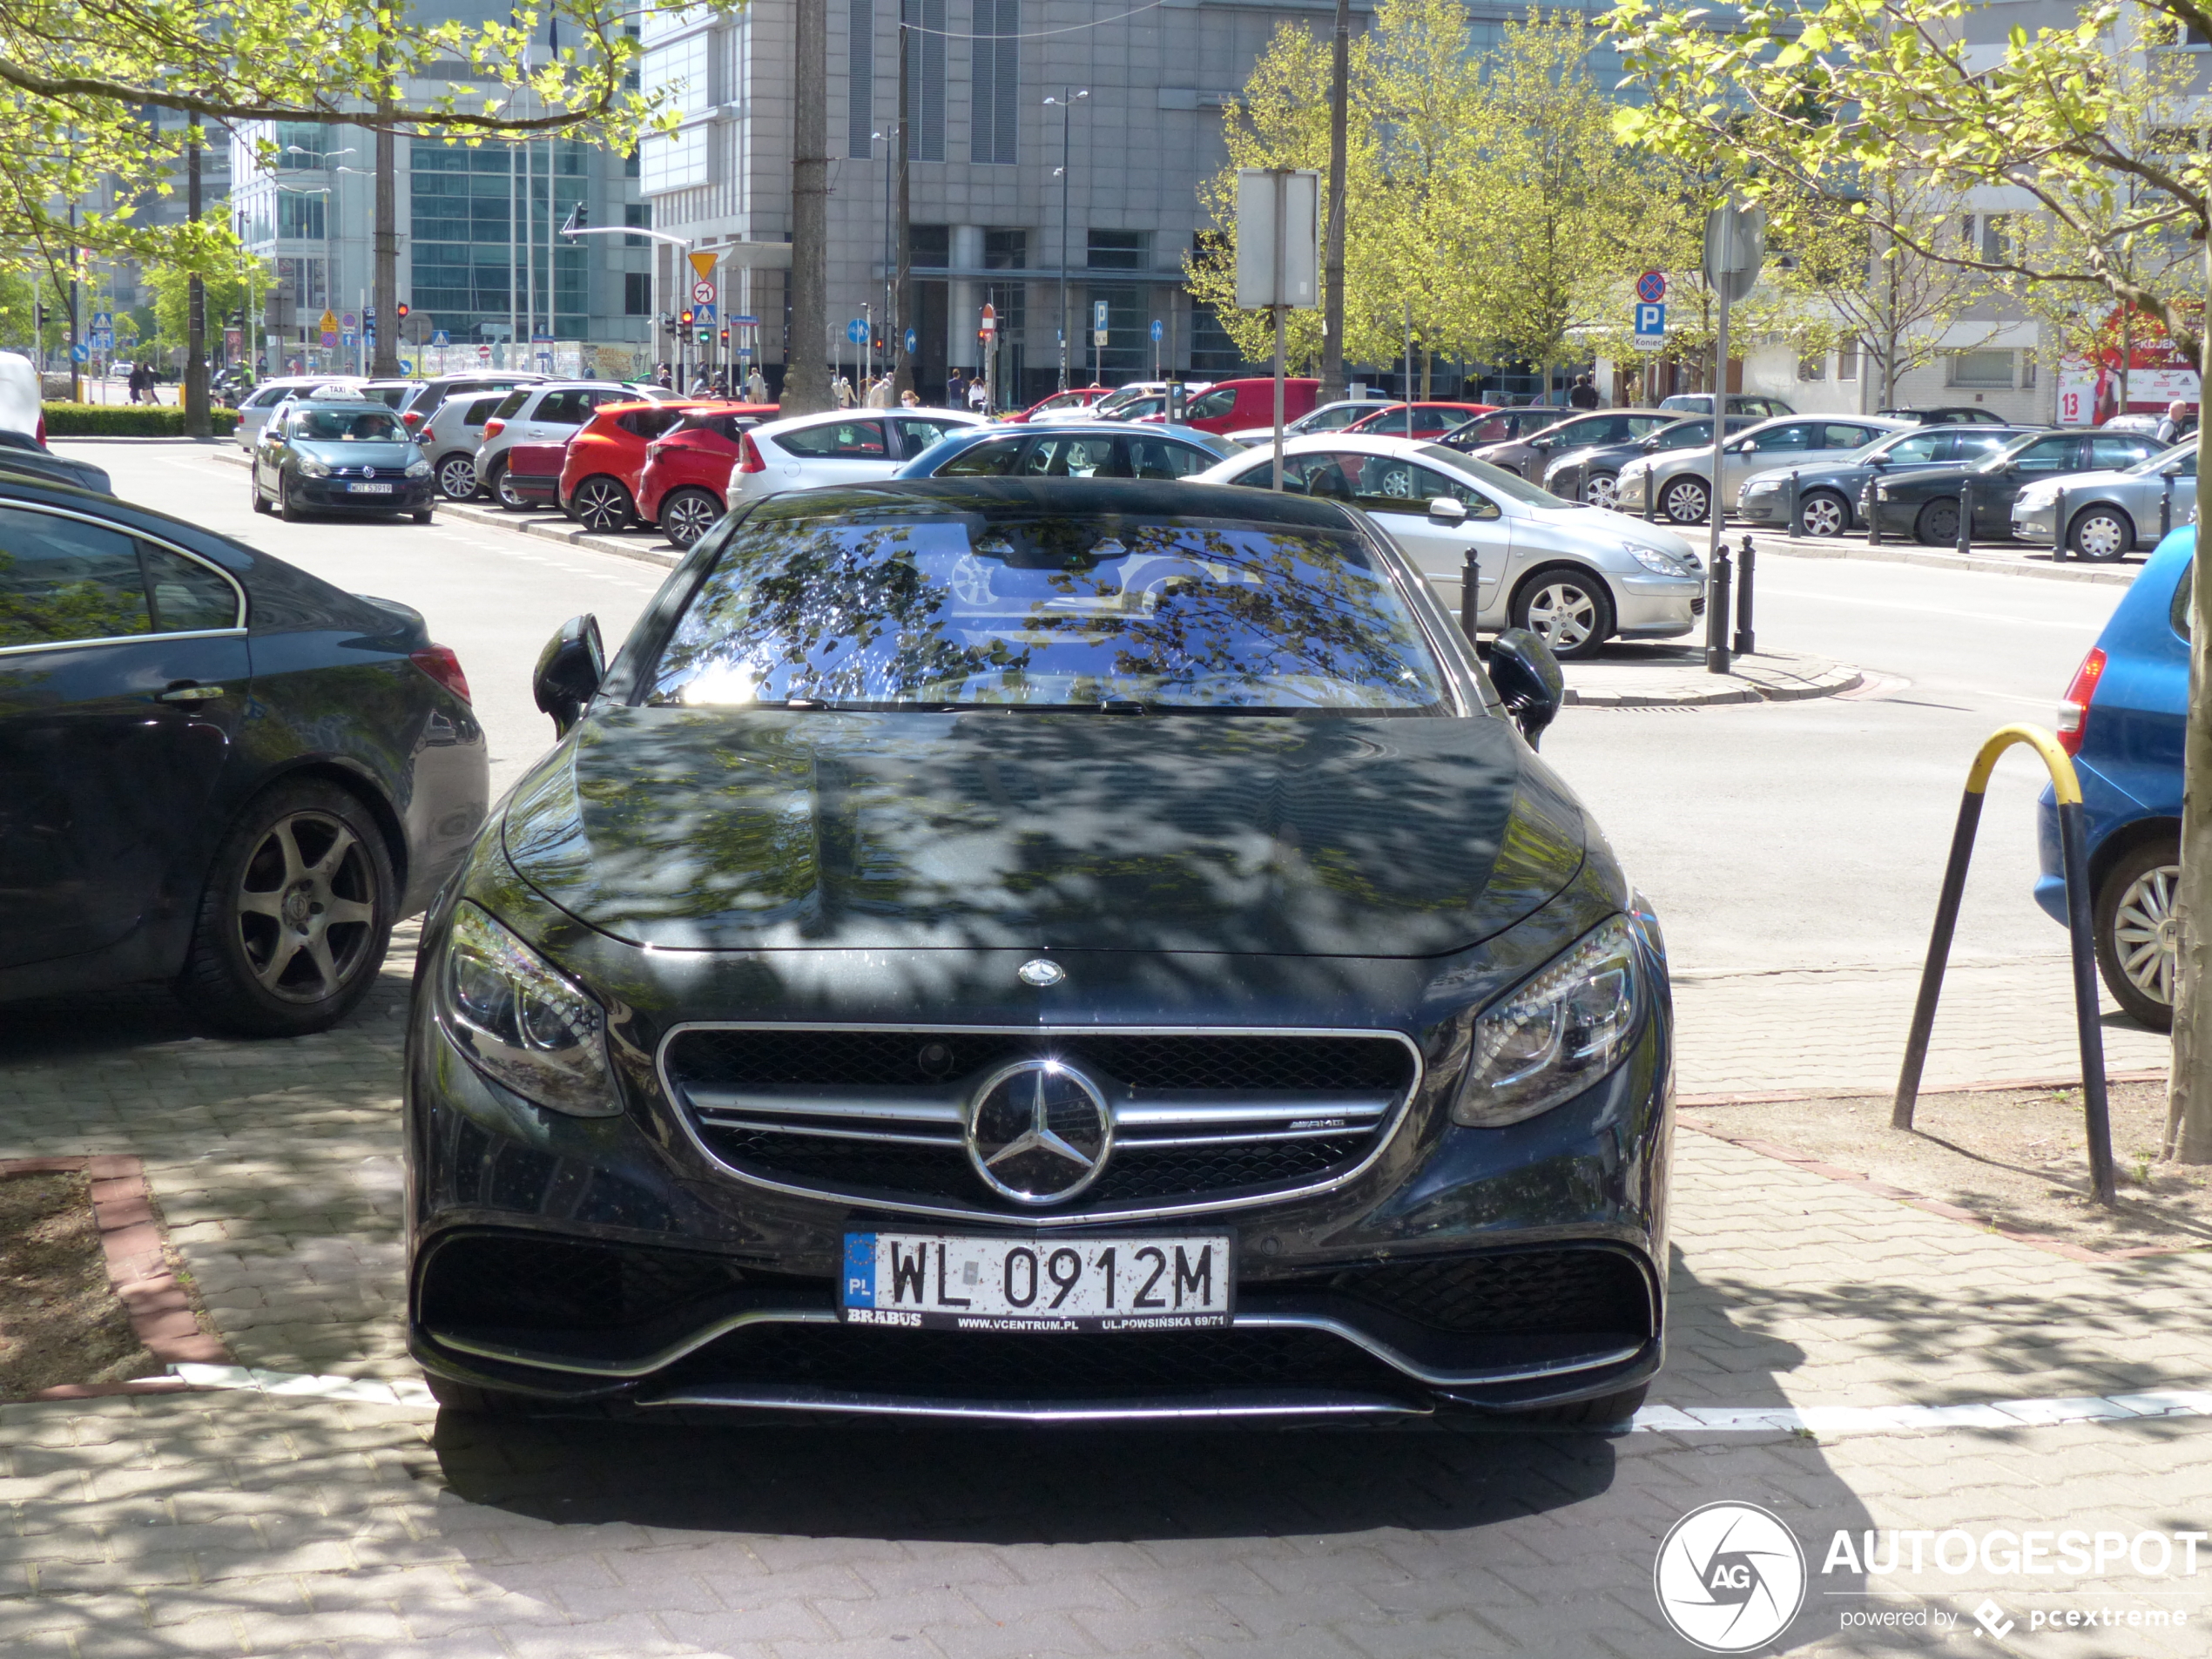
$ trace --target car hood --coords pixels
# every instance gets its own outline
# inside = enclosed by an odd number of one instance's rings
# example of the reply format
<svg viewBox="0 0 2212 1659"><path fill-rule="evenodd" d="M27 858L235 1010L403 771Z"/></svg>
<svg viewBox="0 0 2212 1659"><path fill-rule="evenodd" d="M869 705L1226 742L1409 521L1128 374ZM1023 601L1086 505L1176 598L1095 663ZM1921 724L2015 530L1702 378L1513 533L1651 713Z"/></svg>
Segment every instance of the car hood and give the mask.
<svg viewBox="0 0 2212 1659"><path fill-rule="evenodd" d="M401 470L418 457L417 447L411 438L389 442L313 441L293 440L288 446L297 453L336 466L369 465Z"/></svg>
<svg viewBox="0 0 2212 1659"><path fill-rule="evenodd" d="M1619 554L1629 542L1656 547L1696 563L1698 558L1690 541L1659 524L1584 505L1568 508L1531 509L1514 523L1539 533L1543 542L1564 549L1570 546L1600 554Z"/></svg>
<svg viewBox="0 0 2212 1659"><path fill-rule="evenodd" d="M1513 925L1561 889L1581 868L1589 835L1579 804L1501 718L1320 719L995 713L951 716L623 707L594 714L518 787L503 818L504 848L516 870L552 902L595 928L636 945L677 949L1014 948L1376 956L1431 956L1465 948Z"/></svg>
<svg viewBox="0 0 2212 1659"><path fill-rule="evenodd" d="M2124 469L2107 469L2080 473L2053 475L2032 482L2023 487L2021 493L2047 496L2061 483L2070 495L2078 489L2142 487L2155 494L2161 490L2161 481L2156 475L2136 475ZM2177 478L2174 481L2176 500L2188 498L2193 493L2194 478Z"/></svg>

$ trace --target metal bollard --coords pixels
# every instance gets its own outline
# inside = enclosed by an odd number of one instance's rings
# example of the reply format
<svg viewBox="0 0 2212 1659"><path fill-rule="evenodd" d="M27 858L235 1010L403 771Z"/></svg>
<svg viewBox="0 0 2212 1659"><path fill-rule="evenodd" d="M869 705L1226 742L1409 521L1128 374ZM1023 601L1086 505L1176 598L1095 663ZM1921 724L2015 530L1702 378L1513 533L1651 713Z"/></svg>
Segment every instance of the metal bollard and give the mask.
<svg viewBox="0 0 2212 1659"><path fill-rule="evenodd" d="M1785 536L1794 538L1800 535L1802 528L1798 521L1800 494L1800 475L1798 470L1793 469L1790 474L1787 491L1785 497L1786 509L1784 523ZM1745 547L1748 554L1749 542L1747 537Z"/></svg>
<svg viewBox="0 0 2212 1659"><path fill-rule="evenodd" d="M2066 505L2066 490L2061 485L2055 493L2054 502L2053 531L2053 560L2055 563L2067 557L2067 541L2068 516Z"/></svg>
<svg viewBox="0 0 2212 1659"><path fill-rule="evenodd" d="M2172 527L2172 515L2174 488L2174 480L2170 475L2164 478L2161 505L2159 538L2161 543Z"/></svg>
<svg viewBox="0 0 2212 1659"><path fill-rule="evenodd" d="M1878 479L1870 482L1868 488L1867 537L1869 546L1878 546L1883 543L1880 509L1882 499Z"/></svg>
<svg viewBox="0 0 2212 1659"><path fill-rule="evenodd" d="M1973 479L1969 476L1961 480L1959 506L1956 551L1962 555L1970 554L1973 533Z"/></svg>
<svg viewBox="0 0 2212 1659"><path fill-rule="evenodd" d="M1716 552L1710 580L1709 604L1711 618L1718 619L1709 633L1706 664L1709 672L1725 675L1730 671L1730 653L1726 624L1731 601L1732 573L1730 554L1723 543Z"/></svg>
<svg viewBox="0 0 2212 1659"><path fill-rule="evenodd" d="M1656 479L1648 469L1643 484L1644 490L1642 516L1646 523L1656 522Z"/></svg>
<svg viewBox="0 0 2212 1659"><path fill-rule="evenodd" d="M1479 549L1470 545L1465 551L1461 575L1462 594L1460 621L1463 635L1471 647L1476 643L1479 605Z"/></svg>
<svg viewBox="0 0 2212 1659"><path fill-rule="evenodd" d="M1754 654L1756 644L1753 613L1756 554L1751 536L1747 533L1743 538L1739 556L1740 564L1736 593L1736 626L1733 642L1733 653L1739 657Z"/></svg>

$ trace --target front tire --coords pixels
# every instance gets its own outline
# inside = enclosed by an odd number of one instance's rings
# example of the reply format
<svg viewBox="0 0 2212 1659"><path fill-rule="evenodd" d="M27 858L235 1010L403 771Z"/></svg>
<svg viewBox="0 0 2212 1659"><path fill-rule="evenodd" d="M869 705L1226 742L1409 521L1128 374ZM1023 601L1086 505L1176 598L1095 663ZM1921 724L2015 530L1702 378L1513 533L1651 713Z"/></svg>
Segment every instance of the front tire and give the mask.
<svg viewBox="0 0 2212 1659"><path fill-rule="evenodd" d="M435 476L441 493L449 501L460 502L473 501L479 493L479 484L472 456L462 454L455 454L448 456L438 464Z"/></svg>
<svg viewBox="0 0 2212 1659"><path fill-rule="evenodd" d="M223 1030L246 1036L295 1036L326 1029L350 1012L374 982L386 956L398 893L391 860L381 829L360 799L325 779L281 780L248 803L224 838L208 876L178 995L192 1013Z"/></svg>
<svg viewBox="0 0 2212 1659"><path fill-rule="evenodd" d="M280 474L278 487L278 515L285 523L296 523L304 521L305 513L293 502L288 483Z"/></svg>
<svg viewBox="0 0 2212 1659"><path fill-rule="evenodd" d="M2108 505L2097 505L2074 516L2067 541L2077 557L2085 561L2104 563L2118 561L2133 548L2135 536L2134 524L2121 509Z"/></svg>
<svg viewBox="0 0 2212 1659"><path fill-rule="evenodd" d="M502 464L496 467L489 486L501 508L511 511L526 511L533 504L513 489L510 477L511 469Z"/></svg>
<svg viewBox="0 0 2212 1659"><path fill-rule="evenodd" d="M433 509L426 508L414 510L410 515L414 523L418 525L429 525L433 521Z"/></svg>
<svg viewBox="0 0 2212 1659"><path fill-rule="evenodd" d="M671 492L662 503L658 523L670 543L678 548L688 550L704 536L723 516L724 507L707 489L687 486Z"/></svg>
<svg viewBox="0 0 2212 1659"><path fill-rule="evenodd" d="M2176 969L2174 901L2180 875L2178 843L2160 840L2140 845L2122 855L2101 881L2093 905L2093 934L2100 971L2107 988L2130 1018L2152 1029L2168 1032L2172 1026L2174 980Z"/></svg>
<svg viewBox="0 0 2212 1659"><path fill-rule="evenodd" d="M1806 537L1824 539L1840 536L1850 528L1852 520L1850 506L1842 496L1828 490L1817 490L1806 495L1799 503L1797 531Z"/></svg>
<svg viewBox="0 0 2212 1659"><path fill-rule="evenodd" d="M1588 504L1605 509L1615 509L1617 506L1617 475L1610 472L1600 472L1590 475L1584 485L1583 498Z"/></svg>
<svg viewBox="0 0 2212 1659"><path fill-rule="evenodd" d="M626 529L634 517L634 507L629 491L618 480L604 475L586 478L570 496L569 514L589 532L610 535Z"/></svg>
<svg viewBox="0 0 2212 1659"><path fill-rule="evenodd" d="M1693 477L1680 477L1671 481L1662 489L1659 502L1660 509L1671 523L1693 524L1704 523L1711 502L1710 488L1703 479Z"/></svg>
<svg viewBox="0 0 2212 1659"><path fill-rule="evenodd" d="M249 490L253 512L259 515L266 515L272 512L272 507L262 495L257 477L250 482Z"/></svg>
<svg viewBox="0 0 2212 1659"><path fill-rule="evenodd" d="M1919 510L1915 522L1915 538L1924 546L1956 546L1959 524L1959 508L1957 500L1944 499L1930 502Z"/></svg>
<svg viewBox="0 0 2212 1659"><path fill-rule="evenodd" d="M1574 566L1554 565L1541 568L1524 581L1514 596L1510 613L1513 624L1534 631L1562 661L1587 660L1598 657L1615 623L1611 596L1602 581Z"/></svg>

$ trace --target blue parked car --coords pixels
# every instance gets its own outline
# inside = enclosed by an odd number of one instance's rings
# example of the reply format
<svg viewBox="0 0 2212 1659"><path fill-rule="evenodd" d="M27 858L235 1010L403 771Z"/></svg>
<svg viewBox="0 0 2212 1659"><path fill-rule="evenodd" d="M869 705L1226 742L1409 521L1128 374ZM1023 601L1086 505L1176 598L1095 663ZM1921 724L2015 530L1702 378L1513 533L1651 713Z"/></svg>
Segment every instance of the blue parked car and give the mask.
<svg viewBox="0 0 2212 1659"><path fill-rule="evenodd" d="M949 433L898 471L898 478L1005 476L1174 480L1193 475L1245 450L1243 444L1190 427L1069 421L969 428Z"/></svg>
<svg viewBox="0 0 2212 1659"><path fill-rule="evenodd" d="M2148 562L2074 677L2060 706L2058 739L2074 757L2084 798L2096 952L2103 979L2114 998L2133 1018L2156 1029L2170 1029L2175 961L2173 906L2177 880L2188 675L2191 577L2196 529L2192 524L2169 533ZM2047 786L2040 798L2038 833L2040 872L2034 895L2044 909L2063 924L2066 908L2054 797Z"/></svg>

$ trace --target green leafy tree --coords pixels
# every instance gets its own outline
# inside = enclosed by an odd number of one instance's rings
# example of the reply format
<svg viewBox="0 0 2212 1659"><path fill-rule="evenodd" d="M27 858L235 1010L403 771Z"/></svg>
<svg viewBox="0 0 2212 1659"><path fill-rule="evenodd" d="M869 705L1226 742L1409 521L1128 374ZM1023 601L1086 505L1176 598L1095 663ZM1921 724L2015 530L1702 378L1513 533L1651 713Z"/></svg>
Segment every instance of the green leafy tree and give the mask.
<svg viewBox="0 0 2212 1659"><path fill-rule="evenodd" d="M2191 86L2196 65L2169 49L2188 37L2212 37L2212 6L2201 0L2094 0L2054 27L2014 26L1995 41L1986 11L1964 0L1748 0L1717 30L1708 13L1651 0L1621 0L1611 24L1631 78L1648 100L1615 116L1622 135L1737 183L1784 221L1839 206L1915 255L2006 281L2040 303L2077 310L2118 302L2148 314L2212 376L2202 305L2212 275L2212 158ZM2188 1163L2212 1163L2212 584L2196 580L2191 601L2191 669L2177 905L2177 975L2166 1156ZM2033 205L1998 247L1939 235L1886 206L1880 181L1921 181L1954 192L2002 185ZM2200 427L2199 523L2212 516L2212 421Z"/></svg>

